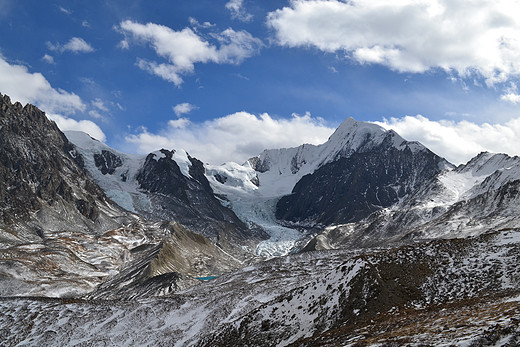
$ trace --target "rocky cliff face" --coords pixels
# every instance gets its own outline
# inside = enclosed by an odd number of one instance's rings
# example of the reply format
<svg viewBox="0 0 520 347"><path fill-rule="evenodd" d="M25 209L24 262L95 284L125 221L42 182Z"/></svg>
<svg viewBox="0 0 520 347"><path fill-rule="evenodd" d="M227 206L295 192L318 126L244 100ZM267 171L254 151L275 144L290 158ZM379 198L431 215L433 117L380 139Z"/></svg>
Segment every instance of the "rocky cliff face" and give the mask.
<svg viewBox="0 0 520 347"><path fill-rule="evenodd" d="M326 225L352 222L361 220L373 212L394 204L449 165L444 159L436 155L421 145L403 140L395 133L391 131L386 132L374 125L363 125L351 121L343 124L331 138L329 142L343 143L338 148L335 155L329 155L332 161L324 163L314 172L303 177L294 187L290 195L282 197L276 207L276 218L303 225Z"/></svg>
<svg viewBox="0 0 520 347"><path fill-rule="evenodd" d="M82 168L83 162L73 146L53 122L48 119L42 111L29 104L23 107L19 102L12 104L8 96L0 96L0 222L5 226L4 230L12 232L10 237L3 232L4 237L11 239L16 238L20 241L40 237L41 230L49 230L64 229L68 227L81 228L94 232L116 225L109 213L120 214L120 210L116 207L111 206L103 191L87 177Z"/></svg>
<svg viewBox="0 0 520 347"><path fill-rule="evenodd" d="M432 239L450 237L463 237L477 235L490 229L502 229L516 227L520 222L519 214L520 192L520 158L501 154L481 153L466 164L460 166L453 170L441 172L422 184L399 203L375 213L358 222L330 228L317 237L315 246L319 248L368 247L387 244L391 242L408 242L419 239Z"/></svg>
<svg viewBox="0 0 520 347"><path fill-rule="evenodd" d="M174 220L207 237L225 249L237 255L243 253L238 245L252 245L262 239L262 233L257 233L251 230L234 214L232 210L222 205L215 196L205 175L205 169L202 162L188 155L188 175L183 174L177 162L172 159L173 152L163 149L159 152L164 155L157 159L156 154L149 154L136 177L140 190L146 193L151 202L152 210L140 212L150 218L168 220Z"/></svg>

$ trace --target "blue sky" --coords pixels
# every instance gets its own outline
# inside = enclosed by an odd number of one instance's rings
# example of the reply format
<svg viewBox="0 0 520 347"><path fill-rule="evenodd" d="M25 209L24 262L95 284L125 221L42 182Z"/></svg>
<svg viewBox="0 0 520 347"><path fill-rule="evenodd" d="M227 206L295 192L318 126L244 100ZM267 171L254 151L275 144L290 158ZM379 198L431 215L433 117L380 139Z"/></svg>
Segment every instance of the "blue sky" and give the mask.
<svg viewBox="0 0 520 347"><path fill-rule="evenodd" d="M148 152L162 147L186 149L191 155L215 164L228 160L241 162L265 149L323 142L346 117L375 122L395 130L407 139L420 141L439 154L458 164L483 150L520 154L520 97L517 86L520 69L520 23L514 14L520 12L517 1L457 0L335 1L316 0L272 1L233 0L215 1L74 1L0 0L0 92L24 103L34 103L45 111L64 130L73 129L86 131L113 147L128 152Z"/></svg>

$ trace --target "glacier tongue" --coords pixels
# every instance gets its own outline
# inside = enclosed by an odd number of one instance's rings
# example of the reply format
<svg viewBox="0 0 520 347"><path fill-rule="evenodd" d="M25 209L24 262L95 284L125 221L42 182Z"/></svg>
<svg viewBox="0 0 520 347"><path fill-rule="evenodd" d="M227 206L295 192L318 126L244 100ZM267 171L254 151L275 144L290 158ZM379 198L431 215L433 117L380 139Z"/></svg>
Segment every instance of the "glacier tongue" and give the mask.
<svg viewBox="0 0 520 347"><path fill-rule="evenodd" d="M270 190L268 185L258 187L251 182L252 178L257 177L257 174L247 163L242 166L234 163L227 163L221 166L208 166L206 173L208 179L214 191L219 195L225 196L227 200L223 202L229 204L237 216L253 228L257 226L261 228L270 235L269 239L260 243L255 250L255 254L268 258L287 255L293 249L297 241L303 236L298 231L280 225L275 218L275 208L277 200L277 192ZM225 184L218 181L221 177L225 177Z"/></svg>

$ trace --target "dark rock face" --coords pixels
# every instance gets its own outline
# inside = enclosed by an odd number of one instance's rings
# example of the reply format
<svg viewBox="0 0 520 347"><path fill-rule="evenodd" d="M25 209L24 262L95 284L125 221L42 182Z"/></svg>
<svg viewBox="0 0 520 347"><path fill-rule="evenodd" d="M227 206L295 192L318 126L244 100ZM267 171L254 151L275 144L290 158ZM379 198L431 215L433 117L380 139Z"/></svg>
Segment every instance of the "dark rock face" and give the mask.
<svg viewBox="0 0 520 347"><path fill-rule="evenodd" d="M155 159L156 155L151 153L147 157L142 169L141 169L136 178L139 184L141 189L145 190L151 193L159 193L176 197L184 203L188 203L186 192L188 188L187 180L181 172L179 167L175 161L171 160L173 152L164 149L160 151L167 156L165 158Z"/></svg>
<svg viewBox="0 0 520 347"><path fill-rule="evenodd" d="M257 157L254 157L249 159L250 164L254 170L258 172L263 173L269 170L269 163L261 160Z"/></svg>
<svg viewBox="0 0 520 347"><path fill-rule="evenodd" d="M141 190L146 192L151 201L153 212L141 211L148 217L153 219L174 220L207 237L225 249L230 250L247 240L254 242L266 237L262 234L251 230L236 216L232 210L222 205L216 198L205 175L205 169L201 161L192 157L188 157L191 163L189 170L190 177L184 176L178 165L172 158L174 152L162 149L161 153L165 156L157 159L154 153L148 155L143 166L137 175L136 179Z"/></svg>
<svg viewBox="0 0 520 347"><path fill-rule="evenodd" d="M105 201L105 195L99 187L88 179L82 168L83 164L81 158L54 122L50 121L41 110L32 105L28 104L24 107L18 102L12 104L8 96L0 96L0 221L8 225L18 222L28 222L31 213L40 210L44 205L51 206L59 202L64 202L71 205L81 215L93 221L98 217L99 213L96 201ZM74 189L83 191L78 195Z"/></svg>
<svg viewBox="0 0 520 347"><path fill-rule="evenodd" d="M227 180L227 177L223 176L219 174L215 174L217 175L214 175L215 179L220 183L224 185Z"/></svg>
<svg viewBox="0 0 520 347"><path fill-rule="evenodd" d="M98 153L94 154L94 158L96 167L101 171L103 175L108 174L112 175L117 167L122 166L122 160L118 156L111 152L106 150L102 150L101 154Z"/></svg>
<svg viewBox="0 0 520 347"><path fill-rule="evenodd" d="M322 166L312 174L304 176L294 187L291 195L283 197L277 204L276 217L282 220L299 223L321 224L344 223L358 221L375 211L393 204L421 184L440 172L439 165L443 159L428 150L419 151L414 153L408 148L401 150L384 144L368 152L354 153L348 157L340 159Z"/></svg>

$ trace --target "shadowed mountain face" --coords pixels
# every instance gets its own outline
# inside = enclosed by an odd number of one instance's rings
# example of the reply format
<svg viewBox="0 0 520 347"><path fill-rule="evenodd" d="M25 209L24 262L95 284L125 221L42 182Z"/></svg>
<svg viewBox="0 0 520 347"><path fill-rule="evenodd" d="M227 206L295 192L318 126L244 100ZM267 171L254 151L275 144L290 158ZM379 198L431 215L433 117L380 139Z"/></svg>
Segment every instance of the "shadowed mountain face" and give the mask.
<svg viewBox="0 0 520 347"><path fill-rule="evenodd" d="M187 177L181 170L176 161L172 159L175 150L170 151L163 149L159 152L163 155L159 159L157 154L152 153L147 156L143 165L136 175L135 179L141 190L146 193L151 202L152 209L140 211L148 217L155 219L173 219L210 238L217 242L240 243L255 236L239 218L228 208L223 206L215 196L205 175L205 170L202 162L188 155L189 164Z"/></svg>
<svg viewBox="0 0 520 347"><path fill-rule="evenodd" d="M364 139L351 149L346 148L336 159L323 165L297 182L290 195L281 198L276 207L276 218L298 224L311 225L317 224L326 225L359 221L375 211L392 205L437 174L447 165L446 161L422 146L400 139L396 141L397 134L391 131L385 132L375 125L365 130ZM356 137L356 123L343 125L338 130L353 138L352 143ZM329 141L334 140L335 134Z"/></svg>

